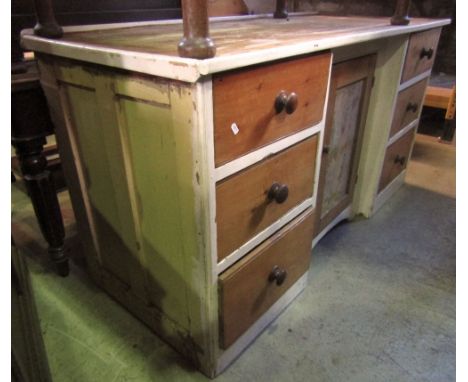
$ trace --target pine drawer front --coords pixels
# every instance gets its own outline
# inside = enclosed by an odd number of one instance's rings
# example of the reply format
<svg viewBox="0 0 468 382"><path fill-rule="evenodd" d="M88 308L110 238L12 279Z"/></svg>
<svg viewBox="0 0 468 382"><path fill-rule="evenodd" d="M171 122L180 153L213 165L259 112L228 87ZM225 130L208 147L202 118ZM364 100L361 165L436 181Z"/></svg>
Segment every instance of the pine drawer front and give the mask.
<svg viewBox="0 0 468 382"><path fill-rule="evenodd" d="M426 31L415 33L410 36L401 82L401 84L420 74L431 69L435 58L436 52L441 30L441 28L437 28Z"/></svg>
<svg viewBox="0 0 468 382"><path fill-rule="evenodd" d="M427 82L427 79L425 79L400 92L398 96L394 114L390 134L390 138L399 131L418 118L420 110L423 104L425 91Z"/></svg>
<svg viewBox="0 0 468 382"><path fill-rule="evenodd" d="M415 129L412 129L388 147L386 153L379 185L379 192L383 190L395 178L406 168L415 133Z"/></svg>
<svg viewBox="0 0 468 382"><path fill-rule="evenodd" d="M213 76L214 137L215 145L215 163L216 167L284 137L314 125L322 120L330 67L331 54L326 52L321 54L230 72L219 74ZM282 91L283 97L278 97Z"/></svg>
<svg viewBox="0 0 468 382"><path fill-rule="evenodd" d="M221 348L226 349L231 345L308 270L310 259L313 228L313 211L309 209L255 249L248 255L219 276L220 308Z"/></svg>
<svg viewBox="0 0 468 382"><path fill-rule="evenodd" d="M251 238L269 226L288 211L308 198L313 196L318 135L314 135L280 152L218 183L216 187L216 214L218 246L218 261L220 261Z"/></svg>

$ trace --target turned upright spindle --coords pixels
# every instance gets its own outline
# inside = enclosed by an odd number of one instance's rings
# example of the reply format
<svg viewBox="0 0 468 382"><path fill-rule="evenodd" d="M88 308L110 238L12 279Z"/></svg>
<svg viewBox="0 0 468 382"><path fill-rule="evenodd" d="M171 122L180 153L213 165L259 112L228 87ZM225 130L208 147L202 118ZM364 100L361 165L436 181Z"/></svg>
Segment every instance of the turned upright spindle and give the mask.
<svg viewBox="0 0 468 382"><path fill-rule="evenodd" d="M63 36L63 31L59 24L56 21L52 5L52 0L34 0L34 4L36 13L37 22L34 28L34 33L42 37L51 38L59 38Z"/></svg>
<svg viewBox="0 0 468 382"><path fill-rule="evenodd" d="M411 0L397 0L396 3L395 13L391 19L391 24L394 25L408 25L410 21L409 14L409 9L411 4Z"/></svg>
<svg viewBox="0 0 468 382"><path fill-rule="evenodd" d="M276 10L274 14L274 18L286 18L288 17L287 6L287 0L277 0L276 3Z"/></svg>
<svg viewBox="0 0 468 382"><path fill-rule="evenodd" d="M209 23L207 5L207 0L182 0L183 27L184 35L179 43L178 48L179 55L182 57L194 58L199 59L210 58L214 56L217 49L209 35Z"/></svg>

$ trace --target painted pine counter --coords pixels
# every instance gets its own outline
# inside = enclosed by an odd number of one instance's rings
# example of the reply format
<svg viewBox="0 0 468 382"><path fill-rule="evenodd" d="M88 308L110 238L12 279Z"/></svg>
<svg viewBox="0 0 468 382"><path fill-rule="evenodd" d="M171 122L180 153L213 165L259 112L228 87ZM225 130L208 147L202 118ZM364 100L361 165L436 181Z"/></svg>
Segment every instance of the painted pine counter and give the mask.
<svg viewBox="0 0 468 382"><path fill-rule="evenodd" d="M359 214L370 216L403 181L405 163L411 144L420 109L414 105L423 90L404 92L429 77L440 30L449 20L413 19L409 26L391 26L388 18L304 16L280 20L263 17L223 18L211 22L211 35L217 46L216 57L199 60L178 57L176 48L183 24L179 21L74 27L65 28L62 39L40 38L25 30L22 36L23 45L37 54L41 80L56 127L58 142L88 266L96 282L211 377L220 373L306 286L312 240L316 242L340 220ZM326 218L326 226L316 231L325 207L336 215ZM398 132L391 135L394 113L398 118ZM409 97L410 107L396 105Z"/></svg>

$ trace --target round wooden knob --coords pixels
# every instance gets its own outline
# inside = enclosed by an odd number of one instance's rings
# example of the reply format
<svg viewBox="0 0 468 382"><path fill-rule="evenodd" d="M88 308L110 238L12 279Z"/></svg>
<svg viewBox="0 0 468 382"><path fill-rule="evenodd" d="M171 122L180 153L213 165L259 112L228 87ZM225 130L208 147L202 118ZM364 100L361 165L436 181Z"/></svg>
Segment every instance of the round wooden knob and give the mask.
<svg viewBox="0 0 468 382"><path fill-rule="evenodd" d="M394 163L396 164L400 163L399 164L403 166L405 164L406 158L407 157L403 156L397 155L395 159L394 158Z"/></svg>
<svg viewBox="0 0 468 382"><path fill-rule="evenodd" d="M274 200L279 204L283 203L288 197L289 191L288 186L284 184L274 183L270 188L268 194L268 198Z"/></svg>
<svg viewBox="0 0 468 382"><path fill-rule="evenodd" d="M296 93L292 92L288 94L288 93L282 89L275 99L274 105L276 113L278 114L285 110L287 114L291 114L297 109L298 103L298 97Z"/></svg>
<svg viewBox="0 0 468 382"><path fill-rule="evenodd" d="M297 109L298 103L298 97L296 93L293 92L288 95L286 103L286 112L287 114L291 114Z"/></svg>
<svg viewBox="0 0 468 382"><path fill-rule="evenodd" d="M423 59L425 57L427 57L427 59L431 59L434 53L434 50L431 48L425 49L427 48L422 48L420 55L420 58Z"/></svg>
<svg viewBox="0 0 468 382"><path fill-rule="evenodd" d="M417 112L418 108L418 104L417 103L413 103L409 102L406 109L408 111Z"/></svg>
<svg viewBox="0 0 468 382"><path fill-rule="evenodd" d="M276 113L278 114L282 112L286 105L288 97L287 93L284 91L280 91L280 92L275 99L275 101L274 105Z"/></svg>
<svg viewBox="0 0 468 382"><path fill-rule="evenodd" d="M281 267L275 266L274 266L269 276L269 279L267 279L271 282L276 281L276 285L280 286L285 280L287 276L287 274L286 270L279 268Z"/></svg>

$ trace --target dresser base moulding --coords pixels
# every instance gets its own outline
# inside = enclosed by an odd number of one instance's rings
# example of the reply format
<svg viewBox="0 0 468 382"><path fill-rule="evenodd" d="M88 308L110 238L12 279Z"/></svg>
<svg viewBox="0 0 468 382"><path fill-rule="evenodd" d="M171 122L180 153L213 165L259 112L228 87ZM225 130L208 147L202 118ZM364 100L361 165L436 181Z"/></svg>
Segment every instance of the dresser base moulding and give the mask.
<svg viewBox="0 0 468 382"><path fill-rule="evenodd" d="M216 375L218 375L224 371L236 358L240 356L243 351L260 335L262 331L276 319L299 294L304 290L307 285L308 275L308 270L282 297L277 300L275 304L270 307L268 311L249 328L237 341L221 354L218 360L216 371Z"/></svg>
<svg viewBox="0 0 468 382"><path fill-rule="evenodd" d="M406 172L406 170L403 170L389 185L378 194L375 200L373 211L374 215L389 199L404 183Z"/></svg>
<svg viewBox="0 0 468 382"><path fill-rule="evenodd" d="M348 219L353 216L352 207L351 205L344 210L319 233L314 239L312 243L312 247L316 247L315 246L329 231L341 221L347 219Z"/></svg>

